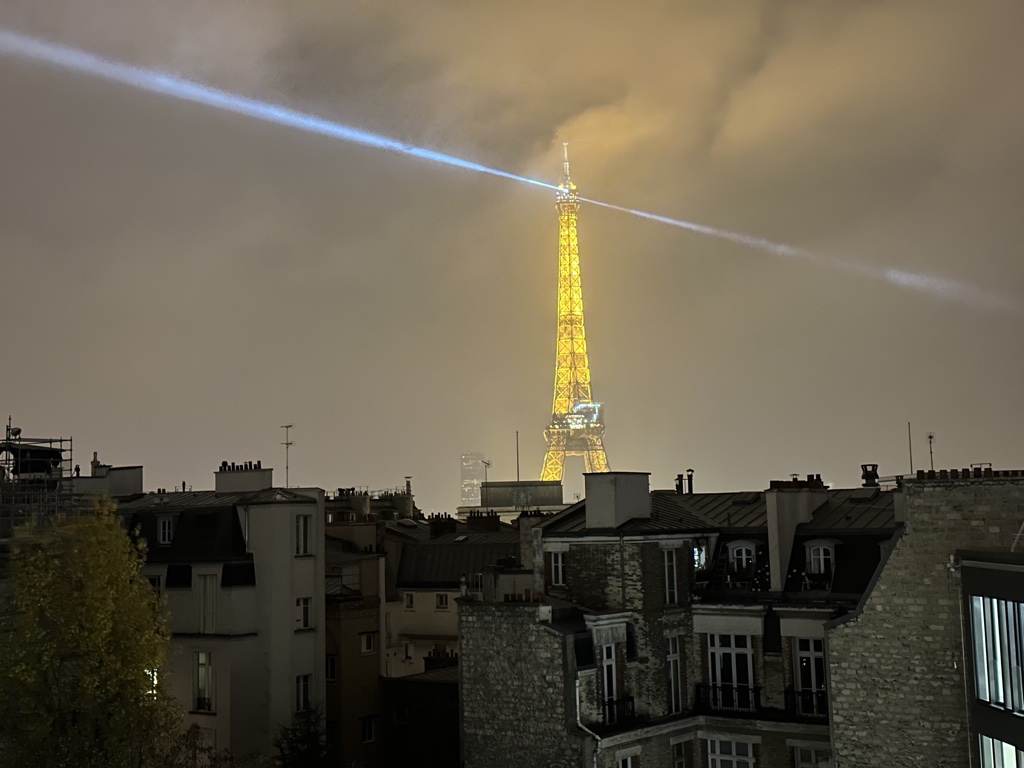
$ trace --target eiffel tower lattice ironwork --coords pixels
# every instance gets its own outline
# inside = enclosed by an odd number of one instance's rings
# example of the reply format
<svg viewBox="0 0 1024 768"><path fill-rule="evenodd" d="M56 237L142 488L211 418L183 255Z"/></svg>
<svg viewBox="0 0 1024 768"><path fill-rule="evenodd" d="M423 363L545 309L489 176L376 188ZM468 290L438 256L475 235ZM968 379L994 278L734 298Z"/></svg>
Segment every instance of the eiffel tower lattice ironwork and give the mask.
<svg viewBox="0 0 1024 768"><path fill-rule="evenodd" d="M591 379L584 326L583 302L577 228L577 216L580 204L576 188L569 175L568 144L564 144L563 176L556 199L556 207L559 218L558 308L555 381L551 422L544 434L548 446L541 474L542 481L560 481L563 477L565 456L583 456L585 472L607 472L609 468L603 440L605 428L602 416L602 404L592 399Z"/></svg>

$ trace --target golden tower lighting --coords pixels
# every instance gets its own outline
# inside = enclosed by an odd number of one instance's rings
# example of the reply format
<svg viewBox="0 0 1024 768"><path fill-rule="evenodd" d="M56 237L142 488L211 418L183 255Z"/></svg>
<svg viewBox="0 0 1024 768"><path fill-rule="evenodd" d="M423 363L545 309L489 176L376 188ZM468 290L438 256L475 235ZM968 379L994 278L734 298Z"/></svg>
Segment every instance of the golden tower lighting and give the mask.
<svg viewBox="0 0 1024 768"><path fill-rule="evenodd" d="M601 413L601 404L592 400L591 381L584 326L583 303L577 229L577 215L580 205L575 185L570 179L567 143L564 146L563 176L556 199L559 222L558 309L555 381L551 422L544 434L548 446L540 479L544 481L561 481L563 474L565 456L583 456L586 472L607 472L609 468L603 442L605 428Z"/></svg>

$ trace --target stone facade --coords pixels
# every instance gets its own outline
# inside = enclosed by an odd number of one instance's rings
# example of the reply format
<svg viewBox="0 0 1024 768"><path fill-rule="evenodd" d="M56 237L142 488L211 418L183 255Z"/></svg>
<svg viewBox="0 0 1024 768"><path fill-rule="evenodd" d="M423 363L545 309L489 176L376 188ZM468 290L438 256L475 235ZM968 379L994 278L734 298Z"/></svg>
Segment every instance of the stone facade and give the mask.
<svg viewBox="0 0 1024 768"><path fill-rule="evenodd" d="M960 578L955 559L957 549L1008 550L1024 518L1024 479L998 478L916 480L905 483L907 507L904 534L897 538L881 568L875 585L856 613L833 624L828 633L827 645L832 703L832 734L837 768L893 765L938 768L969 765L968 734L960 608Z"/></svg>
<svg viewBox="0 0 1024 768"><path fill-rule="evenodd" d="M465 768L509 768L527 765L541 765L553 768L576 768L583 764L583 739L575 734L575 703L567 694L562 685L571 635L567 637L542 620L543 607L535 603L488 603L460 600L459 631L462 652L460 662L460 704L462 708L461 736Z"/></svg>

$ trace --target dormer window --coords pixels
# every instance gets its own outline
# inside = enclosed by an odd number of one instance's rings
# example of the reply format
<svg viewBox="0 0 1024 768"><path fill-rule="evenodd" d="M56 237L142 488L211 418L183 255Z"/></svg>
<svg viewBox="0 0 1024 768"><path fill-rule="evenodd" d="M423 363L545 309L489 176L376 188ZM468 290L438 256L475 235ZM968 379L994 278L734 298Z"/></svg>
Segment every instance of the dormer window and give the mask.
<svg viewBox="0 0 1024 768"><path fill-rule="evenodd" d="M166 546L171 544L173 537L173 519L170 515L159 517L157 521L157 544Z"/></svg>
<svg viewBox="0 0 1024 768"><path fill-rule="evenodd" d="M756 554L756 543L751 541L735 541L728 544L729 565L734 572L748 573L752 572L755 564Z"/></svg>
<svg viewBox="0 0 1024 768"><path fill-rule="evenodd" d="M829 540L815 540L806 543L806 559L807 573L824 576L831 576L834 569L835 547L836 542Z"/></svg>

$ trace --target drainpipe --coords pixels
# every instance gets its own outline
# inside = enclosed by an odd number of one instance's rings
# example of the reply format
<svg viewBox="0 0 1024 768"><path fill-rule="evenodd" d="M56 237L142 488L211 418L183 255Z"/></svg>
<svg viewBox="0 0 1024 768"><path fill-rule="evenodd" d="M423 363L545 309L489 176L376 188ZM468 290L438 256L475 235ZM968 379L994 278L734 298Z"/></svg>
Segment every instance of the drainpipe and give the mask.
<svg viewBox="0 0 1024 768"><path fill-rule="evenodd" d="M601 738L594 732L588 728L582 723L580 711L580 681L577 673L575 681L576 705L576 721L579 728L595 739L595 746L593 754L593 767L597 768L598 762L598 756L601 746Z"/></svg>
<svg viewBox="0 0 1024 768"><path fill-rule="evenodd" d="M619 550L620 572L621 596L621 610L627 610L626 601L625 565L624 564L624 533L619 533Z"/></svg>

